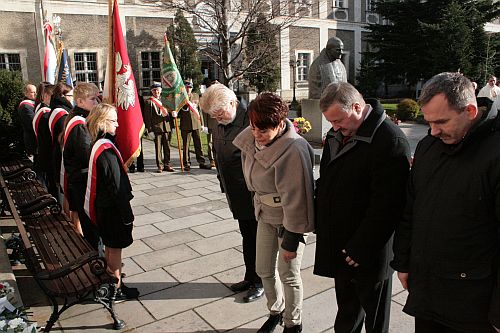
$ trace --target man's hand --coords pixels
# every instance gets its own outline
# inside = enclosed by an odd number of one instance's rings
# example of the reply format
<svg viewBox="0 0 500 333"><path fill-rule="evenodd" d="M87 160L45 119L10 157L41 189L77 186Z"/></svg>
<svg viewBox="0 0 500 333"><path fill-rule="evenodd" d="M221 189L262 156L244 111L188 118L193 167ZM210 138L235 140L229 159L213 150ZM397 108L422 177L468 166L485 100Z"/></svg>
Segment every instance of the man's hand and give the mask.
<svg viewBox="0 0 500 333"><path fill-rule="evenodd" d="M296 252L292 252L282 249L282 255L285 262L288 263L293 259L296 258L297 254Z"/></svg>
<svg viewBox="0 0 500 333"><path fill-rule="evenodd" d="M176 111L172 111L172 117L175 118L176 118L178 114L177 113Z"/></svg>
<svg viewBox="0 0 500 333"><path fill-rule="evenodd" d="M210 133L208 131L208 128L204 126L202 127L201 128L202 133L206 134Z"/></svg>
<svg viewBox="0 0 500 333"><path fill-rule="evenodd" d="M348 265L352 266L357 267L360 265L354 261L350 256L347 256L345 260L348 264ZM345 248L344 250L343 248L342 252L347 255Z"/></svg>
<svg viewBox="0 0 500 333"><path fill-rule="evenodd" d="M403 288L406 290L408 289L408 279L409 273L398 272L397 274Z"/></svg>
<svg viewBox="0 0 500 333"><path fill-rule="evenodd" d="M497 331L495 332L500 333L500 329L493 325L493 328Z"/></svg>

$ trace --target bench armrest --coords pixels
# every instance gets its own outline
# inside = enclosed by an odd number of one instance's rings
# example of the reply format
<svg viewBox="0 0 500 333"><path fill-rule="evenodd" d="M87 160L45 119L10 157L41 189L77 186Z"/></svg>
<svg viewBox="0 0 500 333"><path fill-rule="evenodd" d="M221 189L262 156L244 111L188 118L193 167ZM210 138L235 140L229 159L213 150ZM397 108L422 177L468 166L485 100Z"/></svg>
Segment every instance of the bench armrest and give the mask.
<svg viewBox="0 0 500 333"><path fill-rule="evenodd" d="M65 276L80 268L86 264L90 264L90 268L92 273L96 275L101 275L106 272L107 263L103 257L100 257L97 251L93 251L81 256L75 262L69 263L57 269L50 271L43 271L36 274L36 278L43 280L50 280L60 278Z"/></svg>

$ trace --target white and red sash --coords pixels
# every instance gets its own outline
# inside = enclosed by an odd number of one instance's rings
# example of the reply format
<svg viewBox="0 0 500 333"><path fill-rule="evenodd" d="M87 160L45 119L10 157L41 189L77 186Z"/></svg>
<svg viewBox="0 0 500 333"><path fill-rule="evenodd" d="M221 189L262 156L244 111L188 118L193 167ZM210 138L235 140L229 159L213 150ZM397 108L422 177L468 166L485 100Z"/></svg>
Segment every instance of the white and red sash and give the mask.
<svg viewBox="0 0 500 333"><path fill-rule="evenodd" d="M48 107L40 107L41 105L40 103L37 107L36 111L35 109L35 114L32 123L33 128L36 138L38 135L38 130L39 122L42 116L46 113L51 111L52 110Z"/></svg>
<svg viewBox="0 0 500 333"><path fill-rule="evenodd" d="M107 149L113 149L120 160L122 168L126 172L121 155L116 146L108 139L98 139L92 148L89 162L87 184L86 189L84 205L84 210L91 220L93 224L97 224L96 220L95 211L95 202L97 179L97 168L96 164L98 158L103 151Z"/></svg>
<svg viewBox="0 0 500 333"><path fill-rule="evenodd" d="M151 96L150 100L157 106L161 113L161 115L165 117L169 115L168 112L162 104L162 102L156 98L152 96Z"/></svg>
<svg viewBox="0 0 500 333"><path fill-rule="evenodd" d="M22 107L21 106L25 105L30 106L34 108L35 104L35 102L31 100L27 99L28 100L24 100L19 104L18 109Z"/></svg>
<svg viewBox="0 0 500 333"><path fill-rule="evenodd" d="M68 123L64 133L62 153L60 173L60 185L61 183L63 187L63 191L67 196L68 182L67 175L65 170L64 163L64 148L67 140L71 131L78 125L85 125L86 122L84 117L78 116L74 116Z"/></svg>
<svg viewBox="0 0 500 333"><path fill-rule="evenodd" d="M56 125L58 120L65 115L69 114L67 113L69 112L62 108L57 108L53 110L49 118L49 126L50 132L53 140L54 142L54 136L53 138L54 132L53 134L55 126Z"/></svg>
<svg viewBox="0 0 500 333"><path fill-rule="evenodd" d="M192 101L188 101L187 104L187 105L191 111L191 112L195 114L200 121L201 121L201 118L196 105L192 105L194 104L190 102Z"/></svg>

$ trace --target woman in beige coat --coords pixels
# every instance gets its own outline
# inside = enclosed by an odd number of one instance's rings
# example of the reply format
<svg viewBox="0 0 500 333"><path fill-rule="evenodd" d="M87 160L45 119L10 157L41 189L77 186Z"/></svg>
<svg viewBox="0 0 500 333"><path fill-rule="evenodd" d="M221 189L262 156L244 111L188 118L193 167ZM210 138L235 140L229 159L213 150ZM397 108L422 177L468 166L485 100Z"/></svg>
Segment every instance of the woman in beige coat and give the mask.
<svg viewBox="0 0 500 333"><path fill-rule="evenodd" d="M284 332L302 332L301 313L303 294L300 266L305 244L306 233L314 230L313 183L313 175L314 153L309 144L295 132L293 125L286 117L288 113L288 107L277 94L263 93L250 103L248 110L250 126L239 134L232 143L241 150L243 170L247 186L254 194L255 213L258 223L256 265L257 274L262 278L270 316L258 332L272 332L279 322L284 321L285 327ZM278 280L276 270L279 274Z"/></svg>

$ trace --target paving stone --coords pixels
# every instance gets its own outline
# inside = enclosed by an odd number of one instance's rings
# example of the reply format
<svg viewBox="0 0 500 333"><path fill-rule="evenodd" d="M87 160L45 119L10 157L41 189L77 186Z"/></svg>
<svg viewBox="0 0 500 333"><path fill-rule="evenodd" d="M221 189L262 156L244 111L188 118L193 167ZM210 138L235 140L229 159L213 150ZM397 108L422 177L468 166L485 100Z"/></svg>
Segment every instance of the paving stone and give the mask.
<svg viewBox="0 0 500 333"><path fill-rule="evenodd" d="M205 237L209 237L235 230L239 230L238 221L231 219L225 219L227 220L217 221L212 223L208 223L203 225L192 227L190 228L199 234Z"/></svg>
<svg viewBox="0 0 500 333"><path fill-rule="evenodd" d="M135 172L137 173L128 173L129 178L131 182L135 182L136 180L146 178L150 178L150 174L145 172L143 173Z"/></svg>
<svg viewBox="0 0 500 333"><path fill-rule="evenodd" d="M317 238L316 234L311 232L308 236L306 240L306 244L311 244L316 242L316 238Z"/></svg>
<svg viewBox="0 0 500 333"><path fill-rule="evenodd" d="M393 294L392 299L395 302L402 306L404 306L408 297L408 292L405 290L402 291L396 294Z"/></svg>
<svg viewBox="0 0 500 333"><path fill-rule="evenodd" d="M334 289L330 289L326 291L304 300L303 305L303 312L302 316L303 320L303 332L309 332L313 333L320 332L333 328L334 319L337 312L337 307Z"/></svg>
<svg viewBox="0 0 500 333"><path fill-rule="evenodd" d="M149 213L140 215L135 217L134 224L134 226L137 226L151 224L168 220L172 218L161 212L152 212L148 209Z"/></svg>
<svg viewBox="0 0 500 333"><path fill-rule="evenodd" d="M185 197L189 197L197 195L200 195L208 200L213 200L205 197L207 196L204 195L209 194L213 192L203 187L195 187L197 188L183 190L178 192L176 193L178 193Z"/></svg>
<svg viewBox="0 0 500 333"><path fill-rule="evenodd" d="M304 269L313 266L315 261L315 249L316 245L317 244L313 243L311 244L307 244L304 250L301 266L301 269Z"/></svg>
<svg viewBox="0 0 500 333"><path fill-rule="evenodd" d="M215 169L213 169L215 172L211 173L209 173L197 175L191 176L194 178L200 181L203 181L207 180L208 181L212 181L214 179L214 175L217 175Z"/></svg>
<svg viewBox="0 0 500 333"><path fill-rule="evenodd" d="M147 271L184 261L194 258L199 257L199 254L184 244L168 248L134 256L134 261L143 269Z"/></svg>
<svg viewBox="0 0 500 333"><path fill-rule="evenodd" d="M396 271L393 275L392 284L392 294L393 296L405 290L402 286L397 276L397 272Z"/></svg>
<svg viewBox="0 0 500 333"><path fill-rule="evenodd" d="M159 268L154 270L134 275L125 279L125 282L128 287L138 288L142 296L165 289L170 288L174 286L179 284L173 277L161 268Z"/></svg>
<svg viewBox="0 0 500 333"><path fill-rule="evenodd" d="M186 183L179 184L178 186L183 188L187 190L188 189L200 188L202 187L209 186L213 185L213 183L205 180L203 181L197 180L199 181L194 182Z"/></svg>
<svg viewBox="0 0 500 333"><path fill-rule="evenodd" d="M208 200L199 196L184 197L176 193L172 194L172 196L176 196L169 200L148 204L146 205L150 210L155 211L162 211L167 210L172 208L176 208L196 204L207 201Z"/></svg>
<svg viewBox="0 0 500 333"><path fill-rule="evenodd" d="M228 297L222 299L196 308L196 311L202 318L219 331L225 331L242 325L266 315L268 312L266 305L265 297L250 303L243 302L243 297L247 293L243 292L238 294ZM224 308L224 312L220 310Z"/></svg>
<svg viewBox="0 0 500 333"><path fill-rule="evenodd" d="M217 210L222 208L227 207L227 203L224 203L220 201L208 201L200 203L195 205L191 205L177 208L171 208L163 212L173 218L180 218L205 212L210 212L214 210Z"/></svg>
<svg viewBox="0 0 500 333"><path fill-rule="evenodd" d="M137 217L144 214L151 213L151 210L150 210L144 206L134 206L132 207L134 215L136 218L137 220Z"/></svg>
<svg viewBox="0 0 500 333"><path fill-rule="evenodd" d="M233 249L229 249L224 251L197 258L166 267L165 268L167 272L168 272L178 280L182 282L192 281L192 280L218 273L237 266L242 265L243 259L240 253Z"/></svg>
<svg viewBox="0 0 500 333"><path fill-rule="evenodd" d="M215 192L221 190L221 188L219 184L214 184L212 183L211 185L207 186L205 186L205 188Z"/></svg>
<svg viewBox="0 0 500 333"><path fill-rule="evenodd" d="M233 217L232 213L228 207L225 208L213 211L211 213L220 217L224 219L228 219Z"/></svg>
<svg viewBox="0 0 500 333"><path fill-rule="evenodd" d="M207 277L190 282L178 285L174 287L140 297L140 301L144 306L156 319L160 319L195 308L204 304L212 302L232 294L229 289L212 277Z"/></svg>
<svg viewBox="0 0 500 333"><path fill-rule="evenodd" d="M159 235L147 238L143 240L148 246L155 250L162 249L197 240L203 238L199 234L189 229L183 229L174 231Z"/></svg>
<svg viewBox="0 0 500 333"><path fill-rule="evenodd" d="M181 229L188 228L216 221L219 219L218 217L209 213L202 213L200 214L192 215L181 218L169 220L168 221L160 222L155 224L156 227L161 230L165 233Z"/></svg>
<svg viewBox="0 0 500 333"><path fill-rule="evenodd" d="M313 268L311 267L301 271L301 275L303 283L304 293L304 300L315 295L323 292L330 289L334 288L334 279L330 278L321 277L313 274Z"/></svg>
<svg viewBox="0 0 500 333"><path fill-rule="evenodd" d="M210 192L206 194L202 194L202 198L203 197L209 200L218 200L226 198L224 193L218 192L213 192L207 189L207 191L209 191Z"/></svg>
<svg viewBox="0 0 500 333"><path fill-rule="evenodd" d="M157 184L153 184L155 185L154 187L151 183L152 187L151 189L147 189L143 191L149 195L155 195L160 194L177 192L183 190L183 189L175 185L169 186L158 187Z"/></svg>
<svg viewBox="0 0 500 333"><path fill-rule="evenodd" d="M145 183L143 184L133 185L132 188L133 191L145 191L143 192L148 193L144 190L147 190L155 188L155 186L150 183Z"/></svg>
<svg viewBox="0 0 500 333"><path fill-rule="evenodd" d="M239 266L235 267L219 273L213 275L216 279L223 283L229 288L229 286L233 284L242 281L244 278L245 272L245 268L244 264Z"/></svg>
<svg viewBox="0 0 500 333"><path fill-rule="evenodd" d="M137 264L132 258L125 258L121 260L124 265L122 271L127 274L127 278L136 274L139 274L144 272L144 270L139 266Z"/></svg>
<svg viewBox="0 0 500 333"><path fill-rule="evenodd" d="M155 322L141 327L134 331L140 333L163 332L189 333L198 332L208 333L211 332L217 332L211 327L199 316L193 311L187 311Z"/></svg>
<svg viewBox="0 0 500 333"><path fill-rule="evenodd" d="M228 233L219 235L208 238L206 238L187 243L188 246L192 248L200 254L204 255L225 250L231 248L235 246L241 245L242 241L241 233L233 232Z"/></svg>
<svg viewBox="0 0 500 333"><path fill-rule="evenodd" d="M391 302L391 312L389 330L390 332L411 333L415 332L414 318L408 315L402 311L403 307L395 302Z"/></svg>
<svg viewBox="0 0 500 333"><path fill-rule="evenodd" d="M160 187L169 186L199 181L197 179L192 177L187 174L184 175L179 175L175 177L172 177L166 180L163 180L155 181L155 186Z"/></svg>
<svg viewBox="0 0 500 333"><path fill-rule="evenodd" d="M145 243L140 240L135 240L130 246L122 250L122 258L126 258L153 251L152 250L152 249L148 247Z"/></svg>
<svg viewBox="0 0 500 333"><path fill-rule="evenodd" d="M134 199L138 199L140 198L147 197L150 196L142 191L138 190L133 190L133 193Z"/></svg>
<svg viewBox="0 0 500 333"><path fill-rule="evenodd" d="M174 200L180 198L182 198L182 196L176 193L164 193L162 194L155 195L134 199L136 198L132 199L131 203L132 207L137 206L143 205L147 206L151 211L152 209L148 206L155 203L169 202L167 201ZM157 211L162 209L156 209L158 210L154 210L152 211Z"/></svg>
<svg viewBox="0 0 500 333"><path fill-rule="evenodd" d="M142 226L134 226L133 231L133 239L136 240L149 237L163 233L153 225L144 225Z"/></svg>

